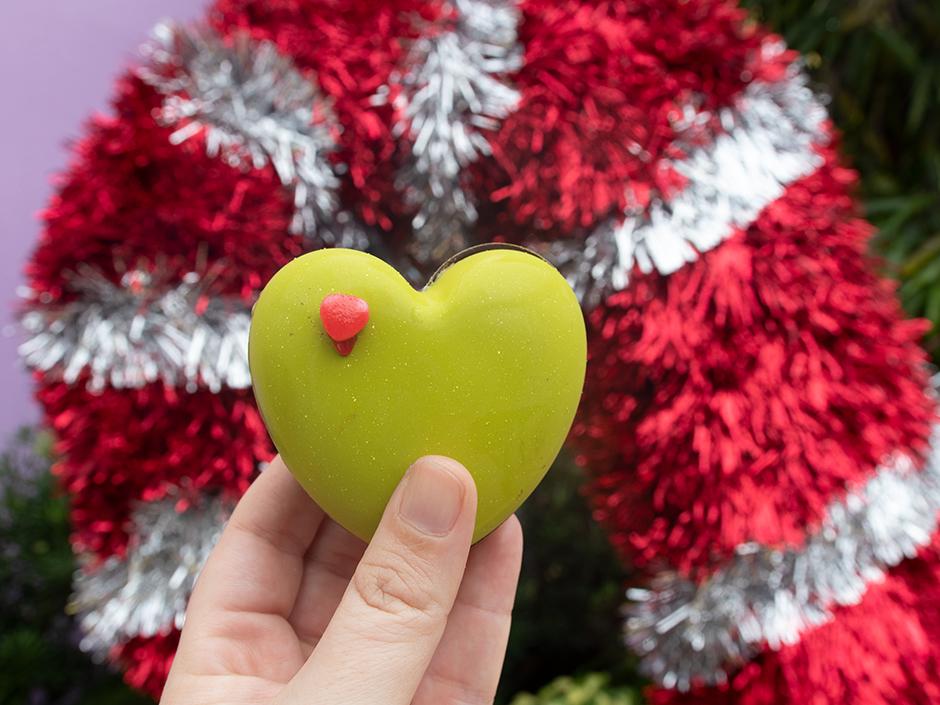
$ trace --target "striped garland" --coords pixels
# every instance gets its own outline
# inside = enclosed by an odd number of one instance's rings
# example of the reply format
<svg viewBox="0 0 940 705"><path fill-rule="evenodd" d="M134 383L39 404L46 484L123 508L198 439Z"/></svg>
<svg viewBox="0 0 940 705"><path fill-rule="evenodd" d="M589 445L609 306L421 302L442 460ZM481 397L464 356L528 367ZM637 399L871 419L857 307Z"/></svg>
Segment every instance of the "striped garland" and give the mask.
<svg viewBox="0 0 940 705"><path fill-rule="evenodd" d="M737 230L750 224L764 208L782 195L788 185L814 172L823 163L815 148L829 144L826 110L809 87L798 66L791 65L785 78L776 82L753 82L733 105L720 111L718 121L722 129L705 147L691 148L688 158L671 164L687 181L685 188L668 201L656 198L646 210L627 210L620 220L606 220L585 237L529 244L561 269L586 309L594 308L608 294L625 288L635 267L644 273L656 271L667 276L722 243ZM684 120L684 129L697 135L712 116L689 110ZM768 58L783 48L773 43L764 50Z"/></svg>
<svg viewBox="0 0 940 705"><path fill-rule="evenodd" d="M667 203L658 201L643 215L627 213L625 220L613 231L618 248L618 270L628 274L635 264L644 273L655 271L668 275L720 244L737 229L748 226L764 208L782 195L788 185L810 174L823 164L814 148L829 143L826 112L807 85L806 79L796 66L791 66L789 76L784 80L771 83L757 82L750 84L733 107L720 112L719 119L723 129L709 146L692 152L689 158L673 165L689 181L684 189ZM688 121L690 126L709 117L695 114Z"/></svg>
<svg viewBox="0 0 940 705"><path fill-rule="evenodd" d="M700 585L672 573L661 573L647 590L631 590L625 639L641 655L644 672L666 687L688 689L693 682L718 683L761 648L794 643L804 631L830 620L832 607L858 603L870 582L929 542L940 505L940 451L934 449L921 471L906 456L886 462L866 485L831 506L825 522L801 550L780 550L749 544L740 547L734 560ZM634 270L670 275L748 225L790 185L822 165L816 149L830 141L825 110L796 66L781 81L753 83L717 118L722 130L673 166L687 181L676 196L603 222L585 237L529 244L561 269L588 310L610 293L626 287ZM202 134L209 154L242 169L271 167L294 196L293 231L316 245L379 249L379 239L340 207L337 194L343 167L334 163L336 123L314 84L271 44L242 37L229 45L208 30L187 30L166 25L158 28L140 76L165 97L157 121L175 128L170 140L178 144ZM210 295L211 281L192 272L171 285L152 273L133 270L118 284L93 269L79 267L68 284L76 299L61 305L46 304L34 293L22 323L30 337L19 350L28 366L73 384L87 374L90 388L139 388L156 380L174 388L243 389L251 386L246 354L251 302ZM417 39L400 74L397 133L410 139L411 157L396 181L405 203L416 211L412 223L416 259L439 262L471 242L477 207L461 181L466 166L490 153L486 135L515 107L520 95L503 79L523 61L517 41L518 8L502 0L455 0L453 30ZM139 505L133 515L133 535L127 558L112 557L96 568L86 559L76 579L72 609L81 615L85 649L103 654L121 642L181 626L190 590L231 509L215 498L181 513L169 499ZM696 135L715 116L689 111L682 124ZM931 441L940 449L940 430Z"/></svg>
<svg viewBox="0 0 940 705"><path fill-rule="evenodd" d="M932 434L930 453L920 468L912 458L902 455L884 463L863 486L831 504L824 520L800 548L778 549L750 543L739 546L733 559L699 585L673 572L661 572L652 579L650 589L629 589L625 640L641 657L641 670L663 687L687 690L695 683L714 685L725 682L730 672L755 655L764 646L774 650L798 642L804 632L830 621L834 607L859 604L871 583L882 579L884 572L928 545L937 529L940 510L940 426Z"/></svg>
<svg viewBox="0 0 940 705"><path fill-rule="evenodd" d="M735 106L722 112L721 121L727 129L709 145L693 151L688 159L673 166L689 179L685 189L669 202L656 201L643 213L630 213L622 222L606 221L585 239L527 243L563 271L588 311L607 294L627 286L632 268L668 274L719 244L738 229L746 226L790 184L812 172L821 163L814 147L828 143L825 112L797 69L779 83L752 83ZM37 305L22 320L30 338L21 348L21 355L30 367L48 372L62 367L64 380L73 382L86 367L95 388L108 384L117 388L136 387L158 379L172 385L245 388L251 385L247 369L247 332L250 310L247 304L232 300L203 299L194 273L179 286L147 301L85 269L72 279L81 299L56 309ZM331 222L348 225L347 232L363 232L346 212L338 212ZM361 249L377 250L378 244L364 234L354 242Z"/></svg>
<svg viewBox="0 0 940 705"><path fill-rule="evenodd" d="M324 245L367 249L370 239L368 232L339 207L337 191L344 166L331 163L330 156L339 148L334 137L340 131L336 119L312 78L302 73L268 41L255 41L243 32L228 43L210 29L161 24L154 30L152 42L143 48L148 61L137 73L165 97L157 121L176 130L169 137L174 145L203 134L208 154L241 169L273 167L282 183L293 191L295 211L291 231L306 236L315 247Z"/></svg>

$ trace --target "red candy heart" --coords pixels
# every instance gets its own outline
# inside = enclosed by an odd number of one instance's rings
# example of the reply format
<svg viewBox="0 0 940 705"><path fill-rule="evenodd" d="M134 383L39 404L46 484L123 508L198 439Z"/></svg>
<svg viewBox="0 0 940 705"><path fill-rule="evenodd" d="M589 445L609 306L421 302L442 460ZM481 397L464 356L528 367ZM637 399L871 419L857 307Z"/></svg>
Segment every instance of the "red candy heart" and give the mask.
<svg viewBox="0 0 940 705"><path fill-rule="evenodd" d="M363 330L369 319L369 308L367 302L355 296L343 294L331 294L324 298L320 306L320 315L324 328L328 335L333 341L338 353L345 357L352 351L356 336Z"/></svg>

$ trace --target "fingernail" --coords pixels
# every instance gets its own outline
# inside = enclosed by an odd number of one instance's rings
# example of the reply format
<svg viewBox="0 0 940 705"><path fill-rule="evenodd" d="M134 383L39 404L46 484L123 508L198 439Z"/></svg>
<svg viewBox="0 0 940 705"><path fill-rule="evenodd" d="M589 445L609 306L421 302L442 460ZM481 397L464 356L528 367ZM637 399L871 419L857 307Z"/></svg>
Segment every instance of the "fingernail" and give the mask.
<svg viewBox="0 0 940 705"><path fill-rule="evenodd" d="M430 457L417 461L407 472L399 511L402 518L423 533L439 536L448 534L456 523L463 505L465 489L463 483L448 469L448 465L454 462L447 459Z"/></svg>

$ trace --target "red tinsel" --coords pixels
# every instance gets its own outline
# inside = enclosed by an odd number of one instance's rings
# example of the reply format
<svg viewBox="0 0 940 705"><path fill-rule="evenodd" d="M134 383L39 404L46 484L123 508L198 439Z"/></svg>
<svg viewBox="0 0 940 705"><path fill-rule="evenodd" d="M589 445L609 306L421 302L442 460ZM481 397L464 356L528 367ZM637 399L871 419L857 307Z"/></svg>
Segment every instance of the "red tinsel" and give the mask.
<svg viewBox="0 0 940 705"><path fill-rule="evenodd" d="M90 135L77 144L73 165L60 180L59 191L45 212L46 228L27 270L31 286L53 300L69 297L67 274L79 264L94 267L116 282L129 268L158 269L161 276L177 282L185 272L212 273L213 291L251 298L278 268L302 252L300 239L287 234L293 211L292 197L271 168L243 171L207 155L204 140L198 136L174 146L169 139L172 129L157 126L152 115L162 99L137 78L127 76L119 82L113 117L100 117L92 121Z"/></svg>
<svg viewBox="0 0 940 705"><path fill-rule="evenodd" d="M179 643L180 631L173 629L167 633L151 637L137 637L116 647L109 657L124 668L124 681L133 687L146 693L155 699L159 700Z"/></svg>
<svg viewBox="0 0 940 705"><path fill-rule="evenodd" d="M826 166L793 185L748 228L672 276L638 274L627 290L612 296L590 316L589 368L582 408L572 435L583 463L593 471L597 516L610 528L615 545L641 565L663 560L683 570L706 566L744 542L800 544L807 530L822 519L826 506L893 452L924 452L935 408L927 395L926 356L917 343L926 326L920 322L904 321L891 282L877 278L865 250L871 227L857 218L850 192L854 173L837 166L833 149L825 149Z"/></svg>
<svg viewBox="0 0 940 705"><path fill-rule="evenodd" d="M682 182L678 175L662 166L662 158L682 156L675 144L675 125L683 107L694 105L708 110L729 104L748 81L763 71L759 48L767 35L744 22L745 13L727 2L719 0L584 3L579 1L529 0L523 3L520 39L525 47L524 67L513 78L522 95L521 103L490 138L495 158L477 165L490 199L502 207L507 238L520 223L554 235L595 224L598 220L621 213L627 205L646 205L653 190L669 194Z"/></svg>
<svg viewBox="0 0 940 705"><path fill-rule="evenodd" d="M72 540L77 551L92 551L102 558L124 550L127 540L127 522L135 501L160 499L172 490L178 492L183 502L187 495L212 490L222 490L237 497L246 490L259 463L274 456L264 425L255 407L250 391L228 390L215 394L206 390L190 393L155 384L136 390L107 390L98 394L86 389L83 381L73 386L57 382L41 385L38 394L49 425L57 434L56 450L62 456L55 468L64 489L71 494Z"/></svg>
<svg viewBox="0 0 940 705"><path fill-rule="evenodd" d="M860 605L837 609L832 621L804 635L799 643L763 654L743 667L725 687L695 688L684 695L674 690L652 689L648 694L651 705L831 705L835 703L857 705L884 705L888 703L903 703L909 705L933 705L940 702L940 684L936 677L940 667L940 647L937 643L940 581L936 548L925 550L920 558L907 561L896 569L882 582L871 585Z"/></svg>

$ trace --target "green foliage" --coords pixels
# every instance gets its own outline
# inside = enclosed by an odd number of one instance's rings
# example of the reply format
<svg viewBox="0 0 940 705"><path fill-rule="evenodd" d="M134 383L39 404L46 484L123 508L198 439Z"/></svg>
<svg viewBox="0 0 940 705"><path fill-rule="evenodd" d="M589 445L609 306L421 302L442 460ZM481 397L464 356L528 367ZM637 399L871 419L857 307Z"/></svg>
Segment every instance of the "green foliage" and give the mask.
<svg viewBox="0 0 940 705"><path fill-rule="evenodd" d="M75 563L68 540L67 502L55 490L54 480L49 471L51 455L48 436L24 429L0 459L0 705L142 705L153 702L130 691L117 676L94 664L77 647L78 634L76 626L65 612Z"/></svg>
<svg viewBox="0 0 940 705"><path fill-rule="evenodd" d="M506 664L503 673L500 702L523 690L535 690L560 674L591 670L613 671L625 682L637 681L622 642L622 619L620 611L627 574L611 547L604 532L592 518L588 505L580 490L583 483L582 472L563 455L519 512L524 528L526 545Z"/></svg>
<svg viewBox="0 0 940 705"><path fill-rule="evenodd" d="M934 325L927 343L935 357L940 353L940 0L744 0L743 5L752 9L755 17L783 34L791 48L802 52L819 88L833 98L830 109L836 125L844 134L844 152L862 175L861 193L867 216L880 229L874 243L877 252L886 257L889 274L901 280L900 297L909 314L929 318Z"/></svg>
<svg viewBox="0 0 940 705"><path fill-rule="evenodd" d="M592 673L578 678L562 677L554 681L534 695L524 693L513 699L510 705L638 705L641 701L638 689L634 687L611 687L609 674Z"/></svg>

